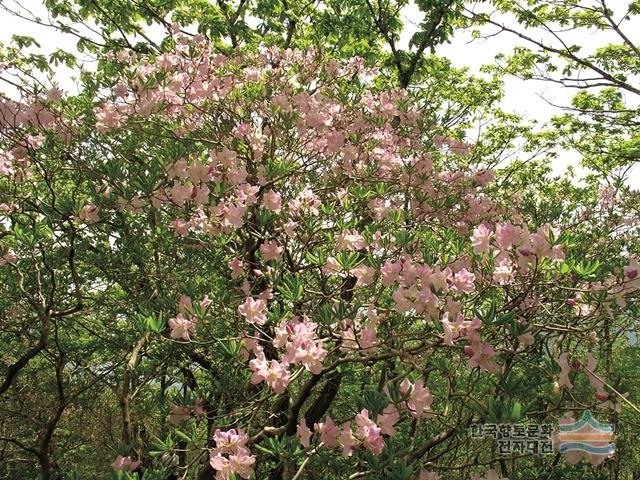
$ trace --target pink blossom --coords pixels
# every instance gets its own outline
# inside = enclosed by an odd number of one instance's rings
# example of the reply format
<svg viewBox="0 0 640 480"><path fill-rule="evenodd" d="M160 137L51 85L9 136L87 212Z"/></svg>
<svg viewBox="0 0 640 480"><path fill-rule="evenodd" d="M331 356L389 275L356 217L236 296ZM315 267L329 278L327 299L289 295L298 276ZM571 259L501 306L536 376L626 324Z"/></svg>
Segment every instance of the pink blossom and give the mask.
<svg viewBox="0 0 640 480"><path fill-rule="evenodd" d="M300 439L301 445L305 448L309 447L312 434L311 430L308 427L304 418L301 418L299 423L297 427L297 432Z"/></svg>
<svg viewBox="0 0 640 480"><path fill-rule="evenodd" d="M268 190L263 197L263 206L267 209L272 211L276 213L279 213L281 209L281 196L272 190Z"/></svg>
<svg viewBox="0 0 640 480"><path fill-rule="evenodd" d="M356 286L364 286L372 284L375 280L376 270L364 264L361 264L350 271L357 279Z"/></svg>
<svg viewBox="0 0 640 480"><path fill-rule="evenodd" d="M616 194L615 190L610 186L604 186L599 189L599 199L601 207L605 209L609 209L613 207L617 203Z"/></svg>
<svg viewBox="0 0 640 480"><path fill-rule="evenodd" d="M474 282L475 280L475 275L467 270L468 269L464 268L463 269L455 273L452 280L452 289L459 294L464 293L471 293L475 288Z"/></svg>
<svg viewBox="0 0 640 480"><path fill-rule="evenodd" d="M589 352L587 352L587 364L585 367L585 371L587 374L588 379L590 383L596 390L596 397L602 401L608 397L608 395L604 388L604 382L595 374L595 370L597 366L597 361L593 355Z"/></svg>
<svg viewBox="0 0 640 480"><path fill-rule="evenodd" d="M289 200L288 205L290 211L292 215L298 215L302 213L307 212L315 216L319 214L319 209L321 202L318 196L314 194L312 190L308 188L303 189L295 199Z"/></svg>
<svg viewBox="0 0 640 480"><path fill-rule="evenodd" d="M17 261L19 258L12 250L8 250L1 258L0 256L0 266L7 264L15 265Z"/></svg>
<svg viewBox="0 0 640 480"><path fill-rule="evenodd" d="M491 469L486 472L486 475L485 480L509 480L503 477L500 477L496 470L492 469Z"/></svg>
<svg viewBox="0 0 640 480"><path fill-rule="evenodd" d="M267 322L266 309L267 305L265 300L261 299L256 300L251 297L247 297L244 303L237 308L240 315L244 316L247 322L258 325L263 325Z"/></svg>
<svg viewBox="0 0 640 480"><path fill-rule="evenodd" d="M210 191L207 185L202 185L197 187L193 187L192 194L191 192L191 197L196 206L201 207L209 204L209 199Z"/></svg>
<svg viewBox="0 0 640 480"><path fill-rule="evenodd" d="M203 404L203 400L201 398L197 398L194 403L194 405L193 412L196 417L199 417L204 414L204 410L202 404Z"/></svg>
<svg viewBox="0 0 640 480"><path fill-rule="evenodd" d="M278 245L275 241L270 241L263 243L260 247L260 251L262 254L265 261L272 261L270 260L279 261L282 257L282 253L284 249L283 247Z"/></svg>
<svg viewBox="0 0 640 480"><path fill-rule="evenodd" d="M112 469L117 472L118 471L122 471L124 470L130 472L134 471L141 465L141 461L132 461L131 456L123 457L122 455L118 455L115 460L111 465Z"/></svg>
<svg viewBox="0 0 640 480"><path fill-rule="evenodd" d="M399 387L399 392L402 397L406 397L406 406L414 417L419 418L428 415L431 410L431 406L433 399L429 389L425 387L423 382L421 379L417 379L413 385L406 376Z"/></svg>
<svg viewBox="0 0 640 480"><path fill-rule="evenodd" d="M138 195L134 195L130 200L123 197L117 197L117 205L118 211L127 211L133 214L137 214L142 213L144 204L144 202Z"/></svg>
<svg viewBox="0 0 640 480"><path fill-rule="evenodd" d="M321 373L323 369L322 363L328 353L319 342L307 341L299 342L295 348L293 343L289 344L295 349L293 355L293 363L300 363L305 366L306 369L312 373L317 375Z"/></svg>
<svg viewBox="0 0 640 480"><path fill-rule="evenodd" d="M194 185L197 185L211 180L210 170L210 166L202 163L196 163L189 168L188 175ZM181 177L182 178L186 178L186 175Z"/></svg>
<svg viewBox="0 0 640 480"><path fill-rule="evenodd" d="M353 251L362 250L366 248L366 243L364 237L357 232L353 230L345 230L336 236L335 240L339 250L346 250Z"/></svg>
<svg viewBox="0 0 640 480"><path fill-rule="evenodd" d="M390 404L383 411L377 418L377 423L381 429L381 433L390 436L394 436L396 433L394 426L400 419L400 415L397 409L394 405Z"/></svg>
<svg viewBox="0 0 640 480"><path fill-rule="evenodd" d="M231 429L227 431L222 431L217 428L213 436L216 446L215 451L225 454L230 453L237 453L244 449L249 439L246 433L235 429Z"/></svg>
<svg viewBox="0 0 640 480"><path fill-rule="evenodd" d="M640 270L640 265L637 259L633 258L629 260L629 265L624 267L623 272L625 277L629 280L633 280L638 278L638 274Z"/></svg>
<svg viewBox="0 0 640 480"><path fill-rule="evenodd" d="M534 344L535 343L535 339L534 335L530 332L527 332L517 337L519 342L530 346Z"/></svg>
<svg viewBox="0 0 640 480"><path fill-rule="evenodd" d="M481 321L475 317L472 321L465 320L463 315L459 313L457 314L455 322L449 322L449 312L444 312L441 322L445 333L444 338L446 344L452 346L455 340L462 336L462 337L467 336L469 332L477 331L481 325Z"/></svg>
<svg viewBox="0 0 640 480"><path fill-rule="evenodd" d="M188 421L190 417L190 411L189 407L185 406L171 405L171 412L169 417L168 422L173 425L179 425L180 423Z"/></svg>
<svg viewBox="0 0 640 480"><path fill-rule="evenodd" d="M464 351L470 357L469 364L471 368L480 368L491 373L497 373L501 370L499 366L493 359L496 353L490 344L483 342L475 341L469 346L465 346Z"/></svg>
<svg viewBox="0 0 640 480"><path fill-rule="evenodd" d="M170 191L170 196L172 201L179 207L183 207L186 201L191 195L191 187L187 185L176 182L174 182L173 186Z"/></svg>
<svg viewBox="0 0 640 480"><path fill-rule="evenodd" d="M183 219L176 219L169 223L169 227L173 229L177 235L183 237L188 236L189 232L190 224Z"/></svg>
<svg viewBox="0 0 640 480"><path fill-rule="evenodd" d="M283 394L290 380L290 373L288 369L288 362L284 361L280 362L274 359L267 361L262 350L259 350L255 358L249 362L249 366L254 372L251 378L251 382L255 384L265 381L269 387L273 389L276 394Z"/></svg>
<svg viewBox="0 0 640 480"><path fill-rule="evenodd" d="M236 257L234 257L228 264L232 271L231 274L231 278L234 279L238 278L240 276L244 273L244 262L243 262Z"/></svg>
<svg viewBox="0 0 640 480"><path fill-rule="evenodd" d="M314 427L315 430L320 432L320 441L325 444L329 448L335 448L338 444L338 438L340 434L340 430L335 424L331 417L327 415L324 423L316 424Z"/></svg>
<svg viewBox="0 0 640 480"><path fill-rule="evenodd" d="M95 109L96 123L96 130L102 134L112 128L117 128L121 126L122 116L118 111L116 106L113 104L104 104L104 105Z"/></svg>
<svg viewBox="0 0 640 480"><path fill-rule="evenodd" d="M513 277L513 265L511 261L507 257L498 263L494 270L493 277L494 282L500 285L508 285L512 281Z"/></svg>
<svg viewBox="0 0 640 480"><path fill-rule="evenodd" d="M475 229L471 238L474 253L479 254L486 252L489 248L489 243L492 232L485 224L481 224Z"/></svg>
<svg viewBox="0 0 640 480"><path fill-rule="evenodd" d="M342 266L338 262L336 258L331 256L326 259L325 265L322 268L322 272L329 275L334 274L339 274L345 277Z"/></svg>
<svg viewBox="0 0 640 480"><path fill-rule="evenodd" d="M259 187L246 183L239 186L236 190L236 196L239 203L245 206L249 206L257 203L257 194L259 190Z"/></svg>
<svg viewBox="0 0 640 480"><path fill-rule="evenodd" d="M78 219L83 222L87 224L91 224L99 221L99 208L94 205L90 203L83 206L78 215Z"/></svg>
<svg viewBox="0 0 640 480"><path fill-rule="evenodd" d="M242 478L247 479L252 475L252 467L255 462L255 456L249 455L248 451L243 449L236 454L231 454L227 457L223 456L221 453L212 451L210 453L210 465L216 472L216 479L223 480L230 480L232 475L236 474Z"/></svg>
<svg viewBox="0 0 640 480"><path fill-rule="evenodd" d="M237 229L241 228L244 224L243 216L244 218L245 207L241 205L229 204L221 209L222 222L222 226L227 229Z"/></svg>
<svg viewBox="0 0 640 480"><path fill-rule="evenodd" d="M170 334L171 338L176 339L182 339L186 341L190 341L191 337L195 335L196 319L189 319L184 316L183 313L179 313L175 317L168 320L168 324L171 330Z"/></svg>
<svg viewBox="0 0 640 480"><path fill-rule="evenodd" d="M387 261L381 270L382 276L382 284L386 287L399 280L400 273L402 269L402 262L399 261L395 263L390 262L392 261L387 260Z"/></svg>
<svg viewBox="0 0 640 480"><path fill-rule="evenodd" d="M295 237L295 228L297 227L297 223L292 220L289 220L283 225L282 230L285 234L287 236L291 238Z"/></svg>
<svg viewBox="0 0 640 480"><path fill-rule="evenodd" d="M369 450L375 455L377 455L381 453L384 447L384 442L381 433L381 429L374 422L369 419L369 413L367 409L363 409L360 413L356 415L355 420L358 427L356 431L356 438L361 441L363 446Z"/></svg>
<svg viewBox="0 0 640 480"><path fill-rule="evenodd" d="M501 249L506 250L510 249L513 245L517 245L520 242L522 230L518 227L513 226L511 223L498 223L496 226L496 240L498 244Z"/></svg>
<svg viewBox="0 0 640 480"><path fill-rule="evenodd" d="M342 453L343 457L347 458L351 456L353 452L357 447L357 445L354 437L349 423L345 423L342 427L339 437L339 442L342 447Z"/></svg>

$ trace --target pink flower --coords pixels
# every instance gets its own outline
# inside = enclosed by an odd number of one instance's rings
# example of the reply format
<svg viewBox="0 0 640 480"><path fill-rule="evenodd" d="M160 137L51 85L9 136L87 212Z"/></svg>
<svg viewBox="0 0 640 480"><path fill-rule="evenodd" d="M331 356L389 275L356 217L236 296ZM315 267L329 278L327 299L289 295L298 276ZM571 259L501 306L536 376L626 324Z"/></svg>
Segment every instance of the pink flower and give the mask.
<svg viewBox="0 0 640 480"><path fill-rule="evenodd" d="M223 456L220 452L210 451L210 465L216 472L216 479L223 480L230 480L232 475L236 474L242 478L247 479L252 475L252 467L255 462L255 456L249 455L249 451L243 448L239 450L236 454L231 454L227 457Z"/></svg>
<svg viewBox="0 0 640 480"><path fill-rule="evenodd" d="M246 206L252 205L257 203L257 199L256 195L259 190L259 186L254 186L246 183L236 188L236 195L239 203Z"/></svg>
<svg viewBox="0 0 640 480"><path fill-rule="evenodd" d="M459 294L464 293L471 293L475 288L474 281L476 276L465 268L463 269L455 273L453 277L453 282L452 289Z"/></svg>
<svg viewBox="0 0 640 480"><path fill-rule="evenodd" d="M399 261L395 263L393 263L388 260L387 261L381 270L382 276L382 283L384 287L386 287L399 280L399 276L402 269L402 262Z"/></svg>
<svg viewBox="0 0 640 480"><path fill-rule="evenodd" d="M237 308L240 315L244 316L247 322L258 325L263 325L267 322L266 311L266 301L262 299L255 300L251 297L247 297L244 303Z"/></svg>
<svg viewBox="0 0 640 480"><path fill-rule="evenodd" d="M342 453L343 457L347 458L351 456L353 452L357 447L355 440L355 438L352 433L350 423L345 423L342 427L339 437L339 442L342 447Z"/></svg>
<svg viewBox="0 0 640 480"><path fill-rule="evenodd" d="M506 250L510 249L514 245L520 244L522 229L518 228L509 223L498 223L496 226L496 240L498 244L501 249Z"/></svg>
<svg viewBox="0 0 640 480"><path fill-rule="evenodd" d="M237 453L246 448L245 446L249 439L246 433L235 429L231 429L227 431L222 431L217 429L213 436L216 446L215 451L225 454L230 453Z"/></svg>
<svg viewBox="0 0 640 480"><path fill-rule="evenodd" d="M329 448L335 448L338 444L338 438L340 434L340 429L336 426L331 417L327 415L324 423L316 424L314 427L315 430L320 431L320 441L325 444Z"/></svg>
<svg viewBox="0 0 640 480"><path fill-rule="evenodd" d="M194 185L198 185L212 180L210 173L210 166L206 164L202 163L197 163L190 167L188 175Z"/></svg>
<svg viewBox="0 0 640 480"><path fill-rule="evenodd" d="M173 425L179 425L180 423L188 421L190 417L190 411L189 407L185 406L171 405L171 412L169 417L168 422Z"/></svg>
<svg viewBox="0 0 640 480"><path fill-rule="evenodd" d="M406 404L412 415L417 418L428 416L429 412L431 412L431 406L433 399L429 389L425 387L422 379L418 379L412 384L406 376L400 385L399 392L402 397L407 397Z"/></svg>
<svg viewBox="0 0 640 480"><path fill-rule="evenodd" d="M500 477L496 470L492 469L491 469L486 472L486 475L485 480L509 480L503 477Z"/></svg>
<svg viewBox="0 0 640 480"><path fill-rule="evenodd" d="M251 131L251 125L247 123L242 123L238 125L237 125L234 131L234 135L241 137L248 135Z"/></svg>
<svg viewBox="0 0 640 480"><path fill-rule="evenodd" d="M176 339L182 339L186 341L190 341L191 337L195 335L196 319L187 319L182 312L175 317L168 320L168 324L171 330L170 334L171 338Z"/></svg>
<svg viewBox="0 0 640 480"><path fill-rule="evenodd" d="M354 251L361 250L366 248L366 243L364 237L357 232L353 230L345 230L336 236L335 240L339 250L345 250Z"/></svg>
<svg viewBox="0 0 640 480"><path fill-rule="evenodd" d="M356 431L356 437L361 441L363 446L369 450L375 455L377 455L381 453L384 447L384 442L381 433L381 429L374 422L369 419L369 413L367 409L363 409L360 413L356 415L355 420L358 427Z"/></svg>
<svg viewBox="0 0 640 480"><path fill-rule="evenodd" d="M263 197L263 206L267 209L276 213L279 213L281 210L281 196L272 190L268 190Z"/></svg>
<svg viewBox="0 0 640 480"><path fill-rule="evenodd" d="M497 373L501 370L499 366L493 359L496 353L490 344L483 342L475 341L469 346L464 346L464 352L470 357L469 364L471 368L480 368L491 373Z"/></svg>
<svg viewBox="0 0 640 480"><path fill-rule="evenodd" d="M597 361L589 351L586 355L587 357L587 364L585 367L585 371L587 374L588 379L590 383L596 390L596 397L601 401L605 400L609 397L604 388L604 382L599 378L595 374L595 370L597 366Z"/></svg>
<svg viewBox="0 0 640 480"><path fill-rule="evenodd" d="M99 221L99 208L92 204L87 204L82 208L78 214L78 219L86 224L90 224L95 223Z"/></svg>
<svg viewBox="0 0 640 480"><path fill-rule="evenodd" d="M357 279L356 286L364 286L372 284L375 280L376 270L370 267L363 264L360 265L351 270L351 272Z"/></svg>
<svg viewBox="0 0 640 480"><path fill-rule="evenodd" d="M474 253L479 254L486 252L489 248L489 242L492 232L485 224L481 224L475 229L471 238Z"/></svg>
<svg viewBox="0 0 640 480"><path fill-rule="evenodd" d="M289 220L283 225L282 230L286 236L293 238L295 235L295 228L297 227L297 223L292 220Z"/></svg>
<svg viewBox="0 0 640 480"><path fill-rule="evenodd" d="M502 285L508 285L513 278L513 266L512 261L507 258L501 260L495 268L493 275L493 279L497 284Z"/></svg>
<svg viewBox="0 0 640 480"><path fill-rule="evenodd" d="M236 257L234 257L228 264L232 271L231 274L231 278L234 279L238 278L240 276L244 273L244 262L243 262Z"/></svg>
<svg viewBox="0 0 640 480"><path fill-rule="evenodd" d="M279 362L273 359L270 362L266 360L263 351L259 350L255 358L249 362L249 366L254 372L251 378L251 382L255 384L265 381L269 387L273 389L276 394L283 394L290 380L290 373L288 369L288 362L285 361Z"/></svg>
<svg viewBox="0 0 640 480"><path fill-rule="evenodd" d="M188 236L189 232L190 224L183 219L176 219L169 223L169 227L173 229L177 235L183 237Z"/></svg>
<svg viewBox="0 0 640 480"><path fill-rule="evenodd" d="M116 128L121 125L122 115L118 112L117 107L113 104L104 104L104 105L95 109L96 125L96 130L102 134L112 128Z"/></svg>
<svg viewBox="0 0 640 480"><path fill-rule="evenodd" d="M321 373L323 368L322 366L322 362L326 357L328 353L319 342L308 341L304 341L299 343L297 347L292 348L293 352L293 363L301 363L307 370L316 375Z"/></svg>
<svg viewBox="0 0 640 480"><path fill-rule="evenodd" d="M571 369L568 363L568 356L569 356L568 352L562 352L556 361L560 367L561 371L559 380L559 384L569 389L574 388L570 380L569 376Z"/></svg>
<svg viewBox="0 0 640 480"><path fill-rule="evenodd" d="M445 333L444 338L446 344L452 346L455 340L462 336L467 336L471 332L477 331L481 325L481 321L476 318L470 321L465 320L462 314L458 313L455 322L449 322L449 312L444 312L441 322Z"/></svg>
<svg viewBox="0 0 640 480"><path fill-rule="evenodd" d="M308 427L304 418L301 419L297 427L297 432L300 439L300 443L304 448L308 448L310 444L310 441L312 434L311 430Z"/></svg>
<svg viewBox="0 0 640 480"><path fill-rule="evenodd" d="M337 274L341 276L346 276L343 271L342 266L338 262L336 258L331 256L326 259L325 265L322 268L322 272L329 275L333 274Z"/></svg>
<svg viewBox="0 0 640 480"><path fill-rule="evenodd" d="M319 207L321 206L321 202L318 196L314 194L312 190L308 188L303 189L295 199L290 199L288 202L288 206L292 215L299 215L302 213L307 212L315 216L319 214Z"/></svg>
<svg viewBox="0 0 640 480"><path fill-rule="evenodd" d="M623 273L625 277L629 280L633 280L637 278L640 270L640 265L637 259L634 258L629 261L629 265L624 267Z"/></svg>
<svg viewBox="0 0 640 480"><path fill-rule="evenodd" d="M262 254L265 261L272 261L270 260L279 261L282 257L282 253L284 249L283 247L278 245L275 241L270 241L263 243L260 247L260 251Z"/></svg>
<svg viewBox="0 0 640 480"><path fill-rule="evenodd" d="M115 460L111 465L112 469L117 472L118 471L127 470L125 471L131 472L135 471L141 464L140 460L133 462L130 456L125 457L118 455Z"/></svg>
<svg viewBox="0 0 640 480"><path fill-rule="evenodd" d="M176 182L174 184L170 192L170 196L172 201L179 207L183 207L187 199L190 198L192 190L190 186Z"/></svg>
<svg viewBox="0 0 640 480"><path fill-rule="evenodd" d="M394 426L400 419L400 415L397 409L394 405L390 404L383 411L377 418L377 423L381 429L381 433L390 436L394 436L396 433Z"/></svg>
<svg viewBox="0 0 640 480"><path fill-rule="evenodd" d="M15 265L17 261L19 258L12 250L8 250L1 258L0 256L0 266L7 264Z"/></svg>
<svg viewBox="0 0 640 480"><path fill-rule="evenodd" d="M222 226L227 229L237 229L241 228L244 224L243 215L244 217L245 207L241 205L228 204L222 208L221 212L222 218Z"/></svg>

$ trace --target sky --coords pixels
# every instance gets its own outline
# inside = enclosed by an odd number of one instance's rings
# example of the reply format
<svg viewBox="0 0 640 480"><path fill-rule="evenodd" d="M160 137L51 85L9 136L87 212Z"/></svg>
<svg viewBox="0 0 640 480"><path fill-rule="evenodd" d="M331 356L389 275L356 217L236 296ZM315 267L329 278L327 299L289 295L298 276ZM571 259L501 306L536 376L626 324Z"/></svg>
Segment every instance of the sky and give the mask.
<svg viewBox="0 0 640 480"><path fill-rule="evenodd" d="M548 82L505 77L505 95L499 106L506 112L515 113L526 119L534 119L541 123L560 113L561 109L552 105L568 105L576 90ZM473 39L470 31L458 30L450 42L437 47L436 53L450 59L455 67L467 67L472 74L482 75L480 69L483 65L493 63L496 55L500 53L508 54L518 45L525 43L507 33L487 38ZM15 17L2 8L2 3L14 11L17 0L0 0L0 42L7 43L13 34L33 36L41 44L41 51L47 54L59 48L76 53L76 37L61 33L50 27L46 27ZM567 41L581 45L583 52L590 52L616 38L604 32L566 32L562 35ZM405 26L398 46L406 48L411 37L418 29L417 23L424 16L412 2L401 11ZM574 152L564 152L552 165L553 174L563 174L571 164L579 175L587 173L579 164L579 157ZM59 68L55 78L61 88L70 93L77 91L77 73L67 68ZM20 0L20 5L26 6L32 13L46 21L48 15L41 0ZM640 44L640 21L634 24L627 22L622 24L633 41ZM635 188L640 188L640 168L636 169L629 183ZM162 37L162 29L156 25L147 32L151 38L158 39ZM80 54L84 69L92 70L95 64L91 58ZM531 30L530 35L535 38L550 38L541 31ZM615 9L623 4L625 0L609 0L609 6ZM507 25L514 23L513 18L497 17ZM488 27L481 33L490 34L496 31ZM476 8L488 8L486 4L477 4ZM0 89L8 91L5 84Z"/></svg>

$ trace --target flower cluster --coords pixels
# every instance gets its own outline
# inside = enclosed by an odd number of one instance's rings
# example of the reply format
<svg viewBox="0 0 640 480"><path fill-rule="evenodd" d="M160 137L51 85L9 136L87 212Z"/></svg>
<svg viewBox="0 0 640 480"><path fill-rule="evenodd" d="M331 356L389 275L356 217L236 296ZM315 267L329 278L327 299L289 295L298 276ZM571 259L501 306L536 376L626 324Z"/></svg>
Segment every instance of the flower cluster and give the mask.
<svg viewBox="0 0 640 480"><path fill-rule="evenodd" d="M196 313L193 306L191 298L187 296L182 296L180 299L178 309L178 313L175 317L168 319L168 324L170 328L170 336L174 339L180 339L189 342L196 332L196 328L197 318L195 317ZM207 308L211 303L211 300L206 296L199 304L200 312L205 312Z"/></svg>
<svg viewBox="0 0 640 480"><path fill-rule="evenodd" d="M235 429L231 429L227 431L216 430L213 437L216 446L209 453L209 461L211 466L216 472L216 479L225 480L230 480L234 474L248 480L252 473L252 468L255 462L255 458L246 446L248 439L246 434Z"/></svg>

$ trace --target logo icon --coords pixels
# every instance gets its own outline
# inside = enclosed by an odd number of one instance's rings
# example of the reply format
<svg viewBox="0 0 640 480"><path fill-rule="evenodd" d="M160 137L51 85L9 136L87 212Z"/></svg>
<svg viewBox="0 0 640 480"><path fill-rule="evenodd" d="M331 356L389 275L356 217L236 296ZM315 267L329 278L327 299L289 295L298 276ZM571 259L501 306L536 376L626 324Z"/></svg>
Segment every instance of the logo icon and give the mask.
<svg viewBox="0 0 640 480"><path fill-rule="evenodd" d="M580 451L594 456L603 457L608 457L614 454L615 448L613 441L614 439L614 425L610 424L603 424L595 420L590 411L586 410L578 421L559 424L559 449L560 453L575 451Z"/></svg>

